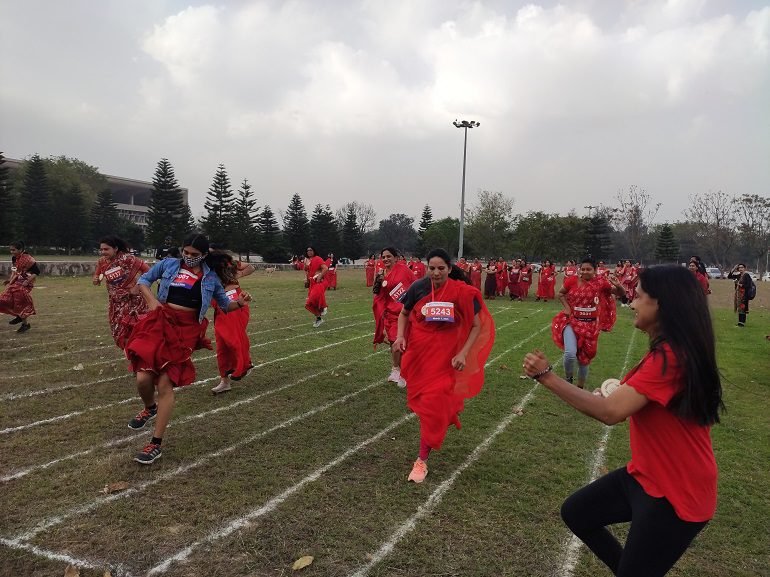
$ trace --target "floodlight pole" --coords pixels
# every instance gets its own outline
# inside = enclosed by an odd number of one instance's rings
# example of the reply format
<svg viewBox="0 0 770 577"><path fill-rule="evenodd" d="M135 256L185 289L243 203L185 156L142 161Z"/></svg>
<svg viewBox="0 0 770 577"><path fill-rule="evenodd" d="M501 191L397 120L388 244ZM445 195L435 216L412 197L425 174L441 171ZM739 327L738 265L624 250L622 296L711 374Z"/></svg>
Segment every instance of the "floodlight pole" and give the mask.
<svg viewBox="0 0 770 577"><path fill-rule="evenodd" d="M458 260L463 257L464 231L464 212L465 190L466 171L467 149L467 135L468 129L478 127L481 123L474 121L459 121L455 120L453 123L455 127L464 129L463 165L462 174L461 202L460 211L459 241L458 256Z"/></svg>

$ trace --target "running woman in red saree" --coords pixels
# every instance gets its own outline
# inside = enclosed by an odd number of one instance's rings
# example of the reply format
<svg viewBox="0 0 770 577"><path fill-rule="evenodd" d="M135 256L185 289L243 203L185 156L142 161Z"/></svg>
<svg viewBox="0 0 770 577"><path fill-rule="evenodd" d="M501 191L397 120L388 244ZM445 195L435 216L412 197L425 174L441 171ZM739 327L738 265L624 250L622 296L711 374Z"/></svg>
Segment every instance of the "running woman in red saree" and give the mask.
<svg viewBox="0 0 770 577"><path fill-rule="evenodd" d="M216 345L216 355L220 381L211 391L214 396L231 390L231 381L238 381L247 375L253 367L250 355L250 342L247 331L250 317L250 307L243 307L228 313L223 312L216 300L212 300ZM231 254L223 251L216 251L209 254L208 264L216 273L220 280L230 301L238 301L244 293L238 279L253 273L255 266L235 260Z"/></svg>
<svg viewBox="0 0 770 577"><path fill-rule="evenodd" d="M495 329L493 320L486 307L479 291L467 283L464 273L458 268L452 266L450 256L442 249L435 249L428 254L428 277L413 284L406 293L398 323L398 335L391 348L402 353L402 374L407 381L407 403L410 409L418 415L420 423L420 451L407 480L422 483L428 472L427 461L430 451L440 449L450 425L460 428L459 415L464 407L464 400L480 393L484 380L484 366L494 343Z"/></svg>
<svg viewBox="0 0 770 577"><path fill-rule="evenodd" d="M566 380L573 383L574 371L574 362L578 362L578 387L584 389L590 363L597 353L598 339L601 331L611 331L616 319L616 309L613 294L620 296L624 294L624 289L614 276L608 278L597 275L595 263L589 257L581 261L580 276L566 278L563 286L559 293L559 299L565 308L552 319L551 329L553 342L564 351L563 360Z"/></svg>
<svg viewBox="0 0 770 577"><path fill-rule="evenodd" d="M324 260L318 255L313 247L308 247L306 251L305 267L306 275L305 287L308 289L308 295L305 303L305 307L315 318L313 325L314 329L318 327L323 323L323 317L327 312L327 306L325 293L326 289L326 283L324 279L328 269L328 267Z"/></svg>
<svg viewBox="0 0 770 577"><path fill-rule="evenodd" d="M34 258L25 251L24 242L18 241L10 244L10 250L12 261L11 275L3 284L8 286L0 296L0 314L7 314L15 317L8 323L12 325L20 324L17 333L23 333L29 330L31 326L27 319L36 313L31 293L36 277L41 273Z"/></svg>
<svg viewBox="0 0 770 577"><path fill-rule="evenodd" d="M193 234L183 241L182 259L167 258L160 261L140 277L137 283L150 311L134 327L125 348L130 370L135 373L138 391L145 407L128 424L131 429L140 430L151 420L155 419L153 438L133 459L141 464L150 465L162 456L161 443L172 414L174 405L174 388L192 384L196 373L191 357L194 350L212 347L205 335L208 322L206 314L213 298L224 311L231 312L246 306L251 297L246 292L233 302L228 298L218 277L206 262L209 251L209 242L203 234ZM159 280L157 296L151 291L151 285Z"/></svg>
<svg viewBox="0 0 770 577"><path fill-rule="evenodd" d="M550 260L546 259L543 263L539 275L538 286L537 290L536 301L541 301L545 302L556 299L555 298L556 268Z"/></svg>
<svg viewBox="0 0 770 577"><path fill-rule="evenodd" d="M336 291L337 285L337 274L336 270L338 262L338 260L333 253L329 253L329 254L325 262L327 266L327 273L325 276L327 287L328 289Z"/></svg>
<svg viewBox="0 0 770 577"><path fill-rule="evenodd" d="M138 276L149 270L149 265L143 260L131 255L125 241L118 237L110 235L100 239L100 257L93 278L93 284L98 287L105 280L108 296L108 319L112 336L117 347L123 350L132 331L141 316L147 313L148 309L145 301L136 285Z"/></svg>
<svg viewBox="0 0 770 577"><path fill-rule="evenodd" d="M385 267L382 275L378 275L374 285L374 295L372 307L375 322L374 345L386 342L391 345L396 339L398 331L398 319L403 307L401 300L405 295L408 289L415 280L412 271L402 262L397 260L398 254L395 248L387 247L382 250L380 255ZM392 359L392 369L387 381L396 383L401 388L405 387L407 383L401 375L401 351L391 349Z"/></svg>

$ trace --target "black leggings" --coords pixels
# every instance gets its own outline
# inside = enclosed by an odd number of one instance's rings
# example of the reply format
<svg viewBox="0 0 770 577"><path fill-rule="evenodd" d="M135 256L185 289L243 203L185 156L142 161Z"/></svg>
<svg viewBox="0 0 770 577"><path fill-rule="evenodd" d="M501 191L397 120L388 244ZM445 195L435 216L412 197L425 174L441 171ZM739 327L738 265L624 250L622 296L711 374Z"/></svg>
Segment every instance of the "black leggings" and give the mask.
<svg viewBox="0 0 770 577"><path fill-rule="evenodd" d="M587 545L589 549L619 577L653 577L665 575L682 555L707 522L688 522L680 519L667 499L650 497L624 467L616 470L600 478L571 495L562 506L561 515L570 530ZM621 545L605 526L631 521L625 546Z"/></svg>

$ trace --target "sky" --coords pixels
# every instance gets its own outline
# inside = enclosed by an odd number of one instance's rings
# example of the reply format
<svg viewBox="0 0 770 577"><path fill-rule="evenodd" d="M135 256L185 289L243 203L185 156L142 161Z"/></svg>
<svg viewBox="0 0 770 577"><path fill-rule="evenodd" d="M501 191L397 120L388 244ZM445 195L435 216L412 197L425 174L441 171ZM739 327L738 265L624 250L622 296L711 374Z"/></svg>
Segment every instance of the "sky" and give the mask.
<svg viewBox="0 0 770 577"><path fill-rule="evenodd" d="M169 158L181 186L189 188L192 212L198 216L218 165L224 164L235 190L245 178L256 191L258 204L282 212L297 192L310 212L317 202L336 208L354 200L371 204L380 220L392 213L406 213L418 221L424 205L429 204L435 218L460 217L464 131L453 126L454 119L481 122L467 133L466 207L476 204L479 190L499 191L514 200L514 212L586 213L585 205L616 205L616 194L637 185L661 205L658 222L680 220L691 196L712 191L770 196L770 1L706 0L579 0L560 2L421 0L245 0L214 3L167 0L0 0L0 150L10 158L66 155L94 165L107 174L149 181L160 158Z"/></svg>

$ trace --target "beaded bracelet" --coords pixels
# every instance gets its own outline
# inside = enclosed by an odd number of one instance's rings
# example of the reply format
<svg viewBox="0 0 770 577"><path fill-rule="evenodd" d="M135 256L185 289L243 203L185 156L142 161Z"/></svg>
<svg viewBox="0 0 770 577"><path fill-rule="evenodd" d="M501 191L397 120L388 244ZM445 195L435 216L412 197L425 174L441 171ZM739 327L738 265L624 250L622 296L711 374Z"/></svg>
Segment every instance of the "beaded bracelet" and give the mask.
<svg viewBox="0 0 770 577"><path fill-rule="evenodd" d="M547 368L531 376L532 379L537 380L546 374L552 371L553 370L553 366L549 364Z"/></svg>

